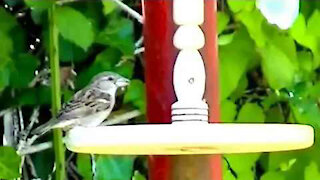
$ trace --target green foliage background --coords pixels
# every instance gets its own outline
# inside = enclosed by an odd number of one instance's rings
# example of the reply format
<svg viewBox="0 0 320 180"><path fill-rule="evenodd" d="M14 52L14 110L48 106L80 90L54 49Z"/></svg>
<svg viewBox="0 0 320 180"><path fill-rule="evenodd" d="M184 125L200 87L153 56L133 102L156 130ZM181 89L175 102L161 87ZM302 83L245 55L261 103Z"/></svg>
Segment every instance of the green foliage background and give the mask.
<svg viewBox="0 0 320 180"><path fill-rule="evenodd" d="M218 19L221 105L223 122L246 123L295 123L312 125L315 129L317 141L319 129L320 115L319 106L320 84L319 77L320 55L319 42L320 32L318 27L320 23L320 2L301 0L301 11L294 25L288 30L279 30L276 26L270 25L255 6L255 1L251 0L241 1L235 0L219 1ZM108 70L117 72L133 80L124 97L121 107L137 108L145 112L144 84L141 76L143 69L136 67L141 66L139 57L134 56L135 42L141 35L135 21L131 19L110 1L94 2L67 3L57 7L57 25L60 33L59 40L60 61L62 65L73 66L78 74L75 81L76 89L80 89L85 86L92 77L99 72ZM39 105L48 109L50 102L50 88L44 86L28 87L29 82L34 78L34 72L48 66L46 59L48 52L48 33L47 10L54 1L24 0L5 0L1 2L0 13L0 110L12 107L32 108ZM320 171L319 144L316 140L315 145L310 149L299 151L275 153L262 153L235 155L224 155L223 175L225 180L311 180L320 179ZM141 180L145 179L145 160L140 157L129 157L97 156L97 178L107 180L125 180L130 179ZM0 147L0 179L10 179L22 176L19 171L20 158L15 152L13 148L5 147ZM31 156L39 175L43 180L50 174L53 163L52 150L48 150ZM90 156L82 154L77 154L75 161L77 171L82 178L87 180L92 179ZM62 92L65 101L75 92L65 87ZM133 7L137 4L132 1L124 1ZM20 17L19 13L24 13L24 18ZM9 5L5 9L4 2ZM31 43L36 48L30 48ZM37 43L36 38L42 40Z"/></svg>

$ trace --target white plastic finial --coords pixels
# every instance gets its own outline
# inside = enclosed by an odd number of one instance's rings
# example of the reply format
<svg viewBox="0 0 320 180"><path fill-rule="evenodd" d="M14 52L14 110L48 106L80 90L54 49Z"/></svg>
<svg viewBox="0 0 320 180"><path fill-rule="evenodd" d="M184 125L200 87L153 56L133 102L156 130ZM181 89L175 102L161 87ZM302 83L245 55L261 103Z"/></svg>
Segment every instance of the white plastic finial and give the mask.
<svg viewBox="0 0 320 180"><path fill-rule="evenodd" d="M174 67L173 82L177 100L172 106L172 121L187 120L193 120L208 121L208 106L204 100L203 101L203 97L205 90L205 69L203 61L199 51L195 50L181 50L178 56Z"/></svg>
<svg viewBox="0 0 320 180"><path fill-rule="evenodd" d="M182 50L178 55L176 62L175 62L173 78L174 87L178 101L185 102L191 104L202 100L205 89L205 70L201 55L197 50Z"/></svg>
<svg viewBox="0 0 320 180"><path fill-rule="evenodd" d="M180 25L201 25L204 21L204 0L174 0L173 3L173 17L175 24Z"/></svg>
<svg viewBox="0 0 320 180"><path fill-rule="evenodd" d="M204 121L208 122L208 106L203 97L205 90L206 76L204 63L199 51L205 44L205 38L204 34L199 26L204 22L204 0L173 0L173 14L174 22L178 25L180 25L174 36L173 43L180 51L175 63L173 75L173 83L177 99L177 101L172 106L172 122L181 121Z"/></svg>
<svg viewBox="0 0 320 180"><path fill-rule="evenodd" d="M200 49L204 46L205 42L204 34L200 28L199 26L184 25L179 27L174 35L174 40L173 42L175 47L181 50L184 49L192 49L196 50Z"/></svg>

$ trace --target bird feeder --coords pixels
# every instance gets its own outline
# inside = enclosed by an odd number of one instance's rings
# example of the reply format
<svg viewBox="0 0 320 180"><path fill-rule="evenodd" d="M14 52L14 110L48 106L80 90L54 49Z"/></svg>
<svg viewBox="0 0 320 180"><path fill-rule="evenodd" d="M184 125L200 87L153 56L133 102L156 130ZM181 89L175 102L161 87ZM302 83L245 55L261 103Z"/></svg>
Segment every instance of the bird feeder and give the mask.
<svg viewBox="0 0 320 180"><path fill-rule="evenodd" d="M66 139L66 145L69 150L81 153L124 155L170 155L238 153L283 151L301 149L309 147L313 144L314 140L313 128L307 125L269 124L227 124L219 123L218 76L217 42L216 23L216 0L175 0L171 1L163 0L152 1L146 0L144 4L144 22L147 104L147 117L150 124L136 125L103 126L90 128L76 127L69 132Z"/></svg>

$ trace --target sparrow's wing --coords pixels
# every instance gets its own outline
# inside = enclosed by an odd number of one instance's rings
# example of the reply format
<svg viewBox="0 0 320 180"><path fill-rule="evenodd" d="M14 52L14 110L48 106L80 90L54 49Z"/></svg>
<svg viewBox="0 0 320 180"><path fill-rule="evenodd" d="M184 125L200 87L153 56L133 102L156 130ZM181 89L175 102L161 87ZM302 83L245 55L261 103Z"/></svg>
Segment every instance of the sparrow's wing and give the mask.
<svg viewBox="0 0 320 180"><path fill-rule="evenodd" d="M34 134L41 135L54 128L62 128L71 127L75 125L80 122L78 120L89 115L103 111L108 110L113 108L112 98L111 95L100 91L96 89L88 89L90 88L79 91L75 94L72 100L63 107L57 117L40 126L31 132Z"/></svg>
<svg viewBox="0 0 320 180"><path fill-rule="evenodd" d="M89 88L81 91L75 94L75 95L71 101L65 105L56 118L60 121L64 121L77 119L91 115L95 113L110 109L112 105L111 101L112 103L111 95L104 92L102 92L96 89Z"/></svg>

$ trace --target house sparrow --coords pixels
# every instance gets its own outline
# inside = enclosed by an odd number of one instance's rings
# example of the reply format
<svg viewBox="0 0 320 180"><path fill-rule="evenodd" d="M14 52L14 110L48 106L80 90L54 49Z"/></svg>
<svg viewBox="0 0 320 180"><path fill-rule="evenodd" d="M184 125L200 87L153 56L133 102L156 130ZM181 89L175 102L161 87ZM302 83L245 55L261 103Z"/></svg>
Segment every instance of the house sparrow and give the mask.
<svg viewBox="0 0 320 180"><path fill-rule="evenodd" d="M61 128L66 131L76 126L93 127L100 125L110 114L114 106L115 102L116 92L118 88L123 88L129 84L129 80L115 73L109 72L102 72L94 77L90 84L86 87L75 94L71 100L71 101L64 105L56 117L48 122L32 131L32 134L37 135L41 135L47 132L52 129L57 128Z"/></svg>

